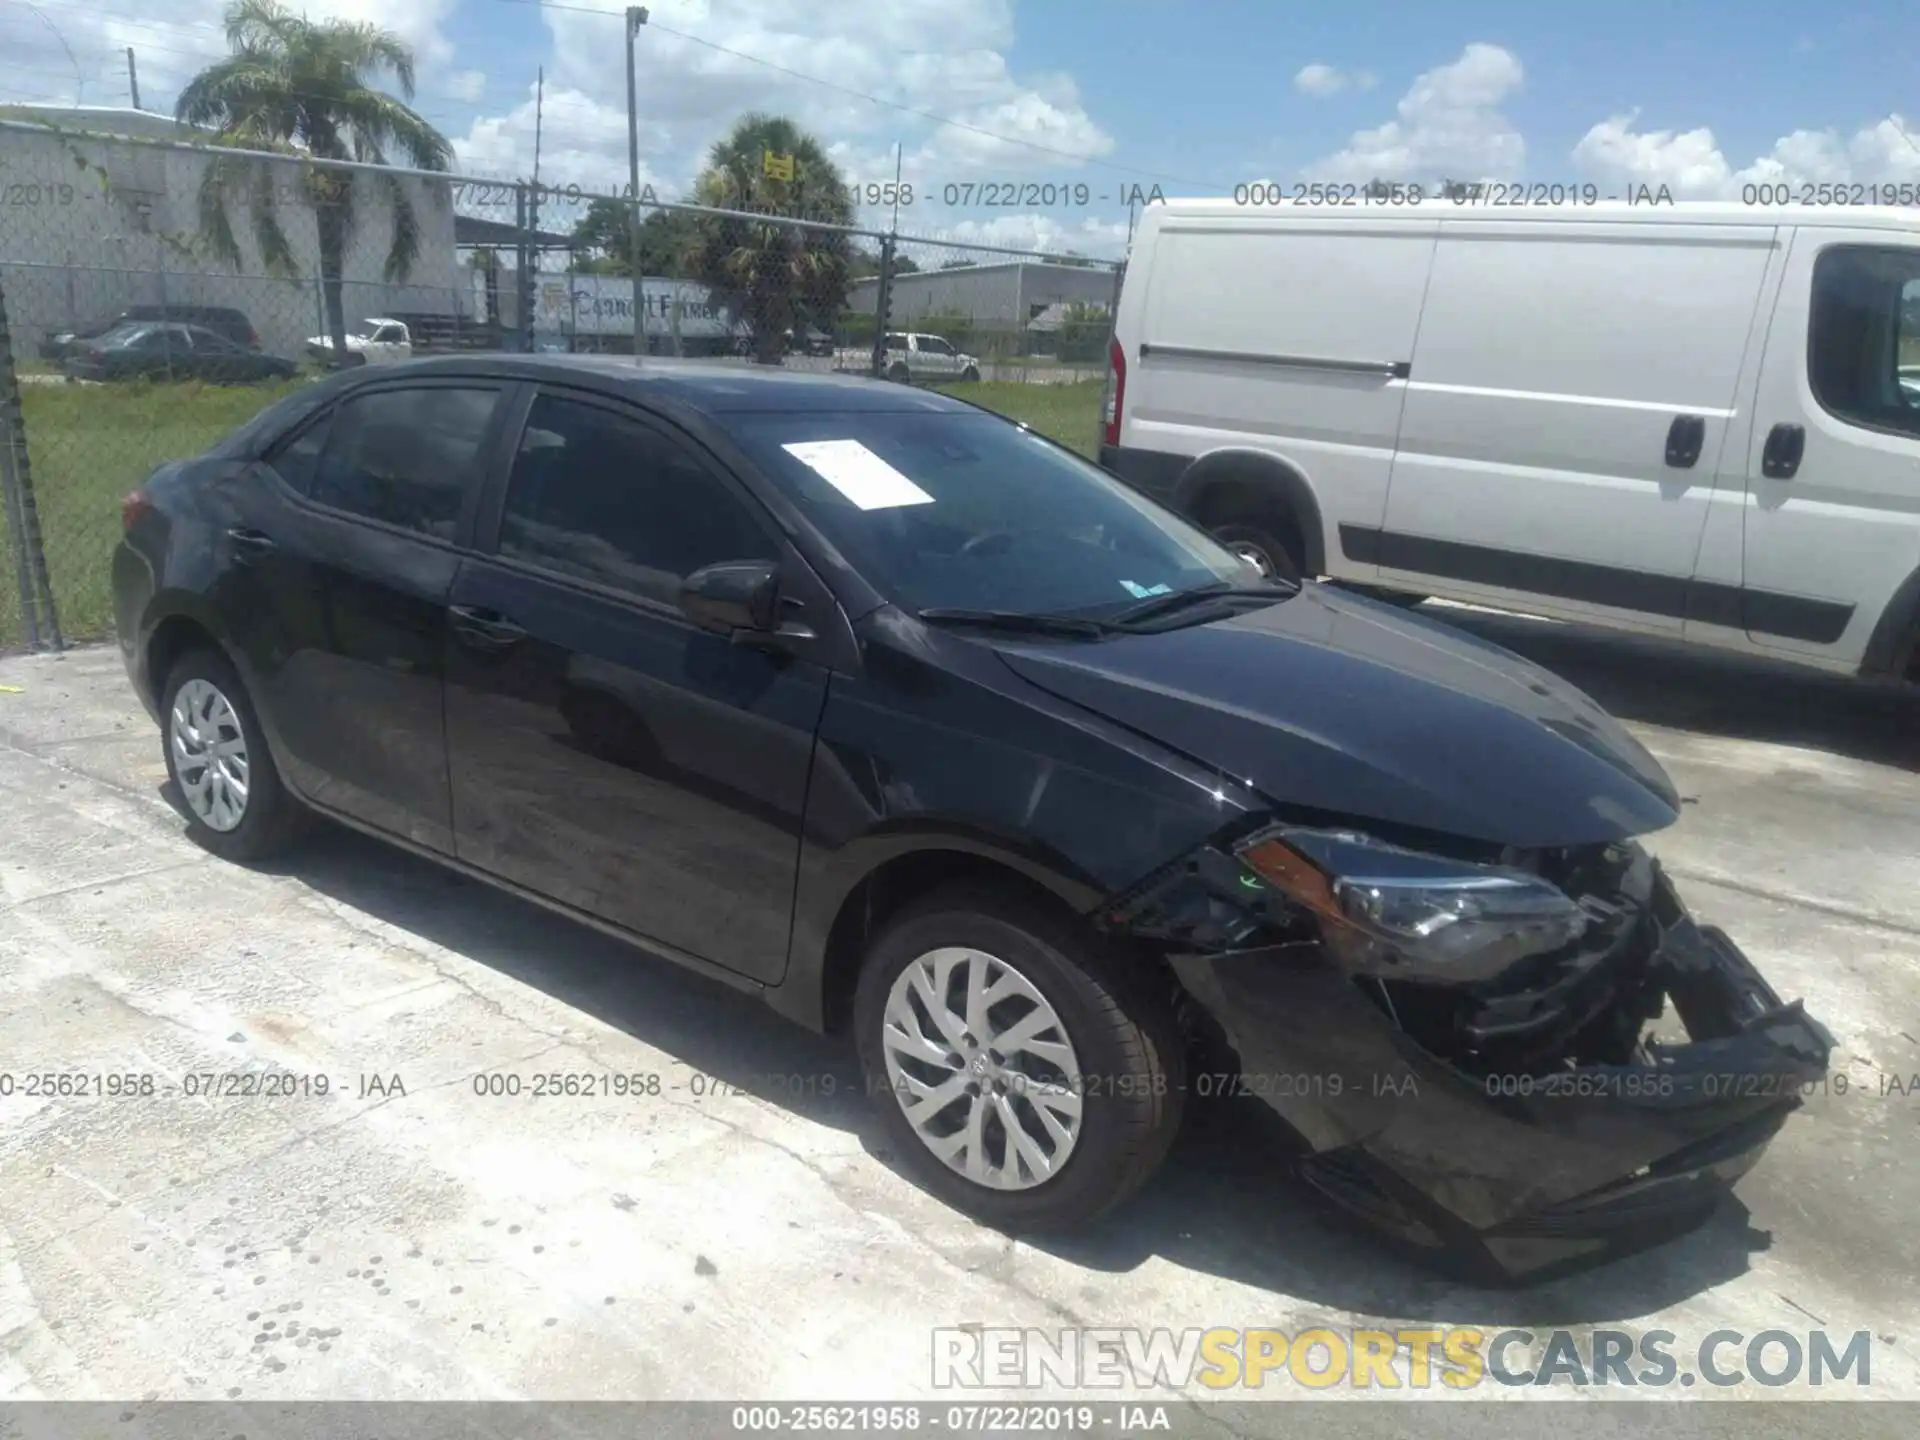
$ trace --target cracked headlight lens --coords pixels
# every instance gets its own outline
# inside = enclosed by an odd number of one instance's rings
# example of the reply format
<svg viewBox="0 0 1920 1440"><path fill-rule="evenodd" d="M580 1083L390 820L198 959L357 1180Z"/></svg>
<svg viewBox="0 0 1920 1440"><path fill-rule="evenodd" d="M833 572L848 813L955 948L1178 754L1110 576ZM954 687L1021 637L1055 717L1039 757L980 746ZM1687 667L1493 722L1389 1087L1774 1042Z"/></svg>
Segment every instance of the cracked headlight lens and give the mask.
<svg viewBox="0 0 1920 1440"><path fill-rule="evenodd" d="M1358 969L1385 976L1464 984L1491 978L1523 958L1556 950L1578 938L1587 929L1588 915L1557 886L1524 871L1469 863L1392 846L1355 832L1289 828L1257 835L1238 855L1256 876L1321 916L1328 945L1341 960Z"/></svg>

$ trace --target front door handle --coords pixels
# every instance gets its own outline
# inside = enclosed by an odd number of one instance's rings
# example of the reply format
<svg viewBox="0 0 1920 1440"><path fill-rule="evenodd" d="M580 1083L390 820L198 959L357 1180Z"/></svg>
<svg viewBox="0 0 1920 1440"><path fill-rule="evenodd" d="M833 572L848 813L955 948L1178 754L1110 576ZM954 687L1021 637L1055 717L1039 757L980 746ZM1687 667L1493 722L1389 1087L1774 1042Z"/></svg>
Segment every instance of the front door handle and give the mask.
<svg viewBox="0 0 1920 1440"><path fill-rule="evenodd" d="M1673 418L1666 441L1665 463L1672 468L1691 468L1698 460L1703 448L1705 436L1705 421L1703 417L1683 414Z"/></svg>
<svg viewBox="0 0 1920 1440"><path fill-rule="evenodd" d="M232 547L235 561L241 564L255 564L267 558L277 547L272 537L258 530L247 527L236 526L228 529L226 535Z"/></svg>
<svg viewBox="0 0 1920 1440"><path fill-rule="evenodd" d="M499 612L481 607L457 605L450 607L453 632L464 643L475 649L494 651L506 649L526 638L527 630Z"/></svg>
<svg viewBox="0 0 1920 1440"><path fill-rule="evenodd" d="M1772 427L1763 448L1762 473L1766 478L1789 479L1796 474L1804 454L1805 432L1801 425L1781 423Z"/></svg>

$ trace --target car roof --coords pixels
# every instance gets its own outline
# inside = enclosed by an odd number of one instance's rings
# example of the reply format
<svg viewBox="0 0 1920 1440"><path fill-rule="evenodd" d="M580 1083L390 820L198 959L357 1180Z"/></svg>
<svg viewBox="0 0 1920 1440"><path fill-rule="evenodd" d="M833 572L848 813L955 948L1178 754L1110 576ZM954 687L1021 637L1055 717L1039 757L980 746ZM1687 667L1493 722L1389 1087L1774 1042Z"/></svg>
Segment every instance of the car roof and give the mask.
<svg viewBox="0 0 1920 1440"><path fill-rule="evenodd" d="M405 376L470 376L566 384L633 400L670 402L703 414L828 411L910 411L959 414L976 413L976 407L956 399L892 382L815 371L744 365L728 361L682 361L644 357L638 366L630 356L534 354L444 355L379 367L364 377L366 383L387 383Z"/></svg>

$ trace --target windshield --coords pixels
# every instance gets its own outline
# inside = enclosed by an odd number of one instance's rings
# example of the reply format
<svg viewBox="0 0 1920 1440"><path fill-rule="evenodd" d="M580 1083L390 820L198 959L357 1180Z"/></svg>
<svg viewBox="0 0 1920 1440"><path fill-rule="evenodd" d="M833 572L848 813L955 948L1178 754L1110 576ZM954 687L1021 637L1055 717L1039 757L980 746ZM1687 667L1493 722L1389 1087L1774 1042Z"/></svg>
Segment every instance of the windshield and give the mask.
<svg viewBox="0 0 1920 1440"><path fill-rule="evenodd" d="M358 338L373 339L382 327L384 322L369 319L359 322L348 334Z"/></svg>
<svg viewBox="0 0 1920 1440"><path fill-rule="evenodd" d="M907 609L964 608L1103 617L1154 596L1206 586L1260 584L1259 573L1190 524L1141 498L1091 464L995 416L975 413L814 412L732 416L734 437L877 588Z"/></svg>

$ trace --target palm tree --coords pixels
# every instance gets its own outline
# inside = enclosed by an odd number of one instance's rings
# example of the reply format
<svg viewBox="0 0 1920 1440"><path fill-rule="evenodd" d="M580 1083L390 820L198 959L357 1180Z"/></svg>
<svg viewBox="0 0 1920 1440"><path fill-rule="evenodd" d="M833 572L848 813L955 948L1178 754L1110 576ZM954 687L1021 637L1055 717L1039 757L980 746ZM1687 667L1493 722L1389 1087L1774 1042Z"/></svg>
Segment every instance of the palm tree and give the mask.
<svg viewBox="0 0 1920 1440"><path fill-rule="evenodd" d="M689 253L691 273L714 290L736 321L744 319L752 331L755 359L764 364L781 364L785 333L810 318L830 330L845 299L854 252L850 236L840 231L805 229L766 220L701 217ZM695 200L710 207L851 226L855 206L848 186L817 140L783 117L749 113L711 148L706 169L695 184ZM768 176L762 158L768 152L793 158L792 180Z"/></svg>
<svg viewBox="0 0 1920 1440"><path fill-rule="evenodd" d="M417 169L446 170L452 159L451 143L407 104L414 95L415 65L412 49L396 36L371 24L338 21L312 22L274 0L235 0L225 14L225 32L232 54L201 71L183 90L175 107L178 121L212 129L217 145L384 165L396 154ZM237 270L243 261L228 210L229 202L246 208L263 264L269 272L295 278L299 271L277 209L281 165L215 157L204 174L199 194L200 230L216 257ZM353 234L363 173L311 163L301 168L301 189L314 210L323 294L335 357L346 355L342 283L345 256ZM397 174L374 177L389 199L393 227L384 273L389 281L404 280L419 252L419 221ZM403 100L374 87L373 78L390 74Z"/></svg>

